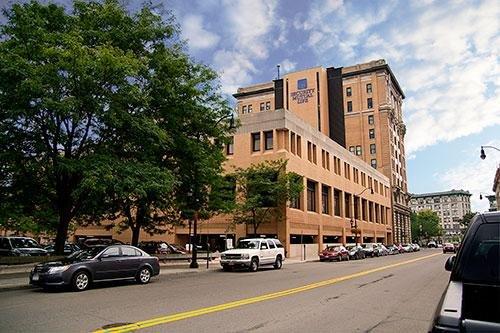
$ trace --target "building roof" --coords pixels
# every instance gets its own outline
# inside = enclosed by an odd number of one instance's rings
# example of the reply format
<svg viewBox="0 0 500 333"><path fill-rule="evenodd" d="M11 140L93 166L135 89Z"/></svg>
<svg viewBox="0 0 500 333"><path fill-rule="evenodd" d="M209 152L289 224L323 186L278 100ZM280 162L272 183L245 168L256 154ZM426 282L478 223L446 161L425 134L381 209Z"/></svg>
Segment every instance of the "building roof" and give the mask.
<svg viewBox="0 0 500 333"><path fill-rule="evenodd" d="M404 100L405 96L403 91L391 69L384 59L380 59L378 60L370 61L370 62L342 68L342 77L347 77L354 76L362 74L369 73L380 70L384 70L387 71L396 89L401 95Z"/></svg>
<svg viewBox="0 0 500 333"><path fill-rule="evenodd" d="M419 194L410 194L412 199L413 198L418 198L433 197L438 196L457 195L466 195L471 196L473 195L469 192L464 190L458 190L452 189L452 190L440 192L436 192Z"/></svg>

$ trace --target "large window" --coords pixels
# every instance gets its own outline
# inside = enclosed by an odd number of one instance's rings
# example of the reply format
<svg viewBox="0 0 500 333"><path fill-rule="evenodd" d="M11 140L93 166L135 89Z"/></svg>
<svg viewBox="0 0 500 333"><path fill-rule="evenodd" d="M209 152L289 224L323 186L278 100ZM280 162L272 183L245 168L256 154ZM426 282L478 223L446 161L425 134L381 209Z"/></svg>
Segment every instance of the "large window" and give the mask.
<svg viewBox="0 0 500 333"><path fill-rule="evenodd" d="M367 107L368 109L372 109L373 107L373 102L372 98L368 98L367 101Z"/></svg>
<svg viewBox="0 0 500 333"><path fill-rule="evenodd" d="M373 84L369 83L367 84L366 85L366 92L368 93L372 93L372 85Z"/></svg>
<svg viewBox="0 0 500 333"><path fill-rule="evenodd" d="M251 135L252 143L252 150L253 152L260 151L260 132L256 133L252 133Z"/></svg>
<svg viewBox="0 0 500 333"><path fill-rule="evenodd" d="M362 155L362 149L360 145L359 145L357 146L356 147L356 155L358 156Z"/></svg>
<svg viewBox="0 0 500 333"><path fill-rule="evenodd" d="M354 154L355 152L355 146L350 146L349 149L350 152Z"/></svg>
<svg viewBox="0 0 500 333"><path fill-rule="evenodd" d="M322 213L325 214L330 214L330 186L324 185L322 185Z"/></svg>
<svg viewBox="0 0 500 333"><path fill-rule="evenodd" d="M266 131L265 133L264 131L265 143L265 150L272 150L273 148L273 131Z"/></svg>
<svg viewBox="0 0 500 333"><path fill-rule="evenodd" d="M374 123L374 117L373 115L369 115L368 118L368 124L373 125Z"/></svg>
<svg viewBox="0 0 500 333"><path fill-rule="evenodd" d="M261 103L260 104L260 111L264 111L265 104L263 102Z"/></svg>
<svg viewBox="0 0 500 333"><path fill-rule="evenodd" d="M376 144L370 144L370 153L372 154L376 154Z"/></svg>
<svg viewBox="0 0 500 333"><path fill-rule="evenodd" d="M344 194L344 198L345 216L347 218L351 218L352 216L351 198L351 194L345 193Z"/></svg>
<svg viewBox="0 0 500 333"><path fill-rule="evenodd" d="M346 90L346 96L350 97L351 95L352 97L352 89L351 87L347 87Z"/></svg>
<svg viewBox="0 0 500 333"><path fill-rule="evenodd" d="M234 153L234 137L231 137L229 142L227 143L226 148L226 154L229 155L233 155Z"/></svg>
<svg viewBox="0 0 500 333"><path fill-rule="evenodd" d="M266 102L266 110L270 110L271 108L271 102L267 101L269 102Z"/></svg>
<svg viewBox="0 0 500 333"><path fill-rule="evenodd" d="M352 102L353 101L347 101L347 112L351 112L353 111Z"/></svg>
<svg viewBox="0 0 500 333"><path fill-rule="evenodd" d="M307 182L307 210L315 212L316 210L316 188L317 183L309 180Z"/></svg>
<svg viewBox="0 0 500 333"><path fill-rule="evenodd" d="M375 159L371 159L371 166L376 169L377 167L377 160Z"/></svg>
<svg viewBox="0 0 500 333"><path fill-rule="evenodd" d="M369 129L369 139L375 139L375 129Z"/></svg>
<svg viewBox="0 0 500 333"><path fill-rule="evenodd" d="M290 207L293 208L297 209L301 209L301 198L302 194L301 194L295 198L292 198L290 201Z"/></svg>
<svg viewBox="0 0 500 333"><path fill-rule="evenodd" d="M334 191L334 212L335 216L342 216L341 213L341 191L336 189Z"/></svg>

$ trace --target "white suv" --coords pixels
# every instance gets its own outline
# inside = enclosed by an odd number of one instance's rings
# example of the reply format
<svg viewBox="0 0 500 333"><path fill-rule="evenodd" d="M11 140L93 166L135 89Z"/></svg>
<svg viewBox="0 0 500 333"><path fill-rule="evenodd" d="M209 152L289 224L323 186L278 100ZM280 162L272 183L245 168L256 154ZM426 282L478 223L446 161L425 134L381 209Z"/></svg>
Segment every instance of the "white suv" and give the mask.
<svg viewBox="0 0 500 333"><path fill-rule="evenodd" d="M234 267L242 267L247 268L251 271L258 271L259 266L268 265L273 265L275 269L280 269L285 257L283 245L279 241L278 239L264 238L242 239L236 248L226 251L221 253L220 262L222 267L225 271L229 271Z"/></svg>

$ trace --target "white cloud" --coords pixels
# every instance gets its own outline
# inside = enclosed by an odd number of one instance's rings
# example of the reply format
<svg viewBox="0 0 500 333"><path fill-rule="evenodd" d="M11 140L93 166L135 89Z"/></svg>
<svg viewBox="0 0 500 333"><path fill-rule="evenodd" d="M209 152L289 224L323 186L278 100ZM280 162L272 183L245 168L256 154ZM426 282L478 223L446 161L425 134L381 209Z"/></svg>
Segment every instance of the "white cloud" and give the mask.
<svg viewBox="0 0 500 333"><path fill-rule="evenodd" d="M195 50L199 49L203 49L212 48L217 45L220 39L218 35L207 30L203 26L203 20L201 16L197 15L187 15L182 22L182 33L183 37L187 39L190 48Z"/></svg>
<svg viewBox="0 0 500 333"><path fill-rule="evenodd" d="M230 95L236 92L237 88L252 83L252 75L258 72L257 71L252 61L243 53L236 51L220 50L214 53L213 61L215 68L220 71L222 91L227 94Z"/></svg>
<svg viewBox="0 0 500 333"><path fill-rule="evenodd" d="M463 163L442 173L438 180L442 185L444 189L462 189L467 190L473 194L471 198L471 206L473 211L482 212L488 210L489 204L488 200L483 196L482 201L479 197L480 193L493 194L492 189L493 180L495 175L496 169L500 160L496 154L487 151L487 157L484 161L479 158L479 146L473 150L468 151L462 155L466 157ZM500 146L500 139L487 143L487 145Z"/></svg>
<svg viewBox="0 0 500 333"><path fill-rule="evenodd" d="M297 63L292 61L288 59L284 59L280 64L282 71L283 74L288 73L294 70L295 70Z"/></svg>
<svg viewBox="0 0 500 333"><path fill-rule="evenodd" d="M275 15L276 1L266 1L262 0L242 1L226 0L224 3L226 14L226 19L228 23L228 28L233 38L236 48L242 50L255 58L262 59L268 56L268 45L267 35L273 27L275 20Z"/></svg>
<svg viewBox="0 0 500 333"><path fill-rule="evenodd" d="M308 31L308 44L324 64L341 58L344 66L381 58L386 59L395 73L407 96L403 105L405 120L407 124L407 153L411 155L426 147L482 131L485 127L500 124L500 37L500 2L496 0L486 0L473 2L459 1L427 1L414 1L409 8L404 3L391 1L383 2L375 9L371 6L363 6L352 2L324 9L319 3L313 4L305 19L295 18L294 27Z"/></svg>
<svg viewBox="0 0 500 333"><path fill-rule="evenodd" d="M256 64L268 58L271 47L279 47L287 42L287 22L282 19L277 19L275 10L277 4L276 0L269 1L259 0L246 1L222 0L221 6L224 10L223 15L227 44L226 48L215 52L213 56L214 67L220 72L222 89L226 94L232 94L236 92L237 88L253 83L253 76L258 73ZM279 36L274 40L270 39L273 32Z"/></svg>

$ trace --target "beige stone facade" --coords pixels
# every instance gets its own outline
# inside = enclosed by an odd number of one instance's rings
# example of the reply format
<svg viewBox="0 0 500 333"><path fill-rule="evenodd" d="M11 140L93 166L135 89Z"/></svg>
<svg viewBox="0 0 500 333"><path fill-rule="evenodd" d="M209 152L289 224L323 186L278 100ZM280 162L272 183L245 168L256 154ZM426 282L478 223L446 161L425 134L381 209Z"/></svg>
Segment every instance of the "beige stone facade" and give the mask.
<svg viewBox="0 0 500 333"><path fill-rule="evenodd" d="M342 68L343 88L343 97L345 116L346 147L349 151L377 169L390 179L392 196L394 243L406 243L411 241L410 214L405 151L404 141L406 130L402 115L402 104L404 95L394 75L383 59L366 63Z"/></svg>
<svg viewBox="0 0 500 333"><path fill-rule="evenodd" d="M461 190L450 190L450 191L421 194L413 194L411 200L411 208L413 212L417 212L428 209L437 213L440 219L441 225L443 229L443 239L446 241L450 241L457 237L461 237L462 231L460 221L464 215L471 212L470 198L471 194L467 191Z"/></svg>

